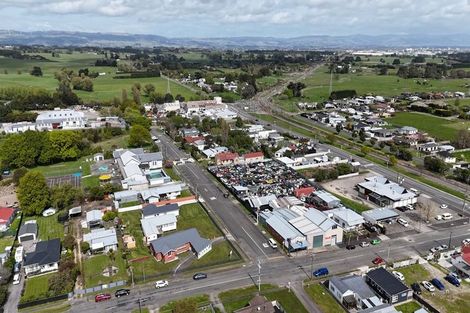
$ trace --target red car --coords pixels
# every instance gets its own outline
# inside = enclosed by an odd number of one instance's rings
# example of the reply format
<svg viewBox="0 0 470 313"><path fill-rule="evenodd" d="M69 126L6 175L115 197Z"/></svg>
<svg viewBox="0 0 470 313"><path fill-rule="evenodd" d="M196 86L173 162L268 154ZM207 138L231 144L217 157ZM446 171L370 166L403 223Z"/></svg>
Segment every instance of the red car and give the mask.
<svg viewBox="0 0 470 313"><path fill-rule="evenodd" d="M378 265L385 263L385 261L380 257L376 257L372 262L373 264Z"/></svg>
<svg viewBox="0 0 470 313"><path fill-rule="evenodd" d="M111 299L111 295L109 294L99 294L95 296L95 302L99 302L104 301Z"/></svg>

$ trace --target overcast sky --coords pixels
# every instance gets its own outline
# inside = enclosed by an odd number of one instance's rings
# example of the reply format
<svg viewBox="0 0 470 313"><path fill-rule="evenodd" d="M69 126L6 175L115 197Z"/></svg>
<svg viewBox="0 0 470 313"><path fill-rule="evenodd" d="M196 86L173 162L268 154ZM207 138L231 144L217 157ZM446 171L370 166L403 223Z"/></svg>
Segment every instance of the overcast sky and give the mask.
<svg viewBox="0 0 470 313"><path fill-rule="evenodd" d="M84 0L0 0L0 28L25 31L42 30L56 30L98 32L119 32L152 34L173 37L215 37L238 36L262 36L291 37L307 35L391 34L450 33L468 33L470 29L470 0L270 0Z"/></svg>

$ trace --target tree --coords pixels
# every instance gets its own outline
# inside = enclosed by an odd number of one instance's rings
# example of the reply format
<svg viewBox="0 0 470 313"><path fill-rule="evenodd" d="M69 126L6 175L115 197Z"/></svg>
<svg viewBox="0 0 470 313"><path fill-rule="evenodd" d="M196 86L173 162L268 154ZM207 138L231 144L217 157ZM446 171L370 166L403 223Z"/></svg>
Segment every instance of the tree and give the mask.
<svg viewBox="0 0 470 313"><path fill-rule="evenodd" d="M470 148L470 131L464 129L460 129L457 134L455 143L457 148L462 149Z"/></svg>
<svg viewBox="0 0 470 313"><path fill-rule="evenodd" d="M34 66L30 73L32 76L36 76L39 77L43 76L43 74L41 68L37 66Z"/></svg>
<svg viewBox="0 0 470 313"><path fill-rule="evenodd" d="M168 93L166 93L164 97L164 103L170 103L174 102L174 98L172 94Z"/></svg>
<svg viewBox="0 0 470 313"><path fill-rule="evenodd" d="M20 180L17 193L20 206L23 212L28 216L37 215L41 214L44 209L46 208L49 203L49 190L47 186L46 180L43 174L37 171L32 170L25 174Z"/></svg>
<svg viewBox="0 0 470 313"><path fill-rule="evenodd" d="M155 91L156 88L155 87L153 84L146 84L144 87L144 91L147 96L148 96Z"/></svg>
<svg viewBox="0 0 470 313"><path fill-rule="evenodd" d="M243 86L241 90L241 94L242 98L247 99L254 97L256 94L256 90L254 86L250 84L246 84L248 85Z"/></svg>
<svg viewBox="0 0 470 313"><path fill-rule="evenodd" d="M117 216L117 212L113 211L107 211L103 216L103 221L107 221L106 222L114 220Z"/></svg>
<svg viewBox="0 0 470 313"><path fill-rule="evenodd" d="M430 156L426 156L424 159L424 167L429 170L440 174L444 174L447 171L448 167L446 163L442 160L435 157Z"/></svg>
<svg viewBox="0 0 470 313"><path fill-rule="evenodd" d="M70 234L69 234L63 239L62 244L62 246L67 250L73 250L74 247L76 243L76 240L74 236Z"/></svg>
<svg viewBox="0 0 470 313"><path fill-rule="evenodd" d="M388 68L385 66L381 66L383 67L380 67L379 71L379 75L387 75L388 73Z"/></svg>
<svg viewBox="0 0 470 313"><path fill-rule="evenodd" d="M365 156L369 153L370 153L371 150L372 149L367 146L362 146L361 149L361 153Z"/></svg>
<svg viewBox="0 0 470 313"><path fill-rule="evenodd" d="M338 123L335 128L336 128L336 132L339 134L342 130L343 128L342 124Z"/></svg>
<svg viewBox="0 0 470 313"><path fill-rule="evenodd" d="M75 201L81 201L83 198L83 194L80 189L76 188L69 184L65 184L58 186L52 187L50 191L50 195L51 205L59 210L61 210L72 206Z"/></svg>
<svg viewBox="0 0 470 313"><path fill-rule="evenodd" d="M360 129L359 134L359 138L361 142L364 142L366 139L366 135L364 129Z"/></svg>
<svg viewBox="0 0 470 313"><path fill-rule="evenodd" d="M163 95L160 93L155 92L151 92L149 96L149 98L150 102L158 104L162 104L165 103L165 99Z"/></svg>
<svg viewBox="0 0 470 313"><path fill-rule="evenodd" d="M73 106L78 105L80 104L80 100L77 95L73 92L68 83L60 82L58 87L55 92L53 96L54 100L55 103L64 105L65 106Z"/></svg>
<svg viewBox="0 0 470 313"><path fill-rule="evenodd" d="M335 142L337 138L335 134L331 133L329 133L326 137L329 143L334 144L334 142Z"/></svg>
<svg viewBox="0 0 470 313"><path fill-rule="evenodd" d="M238 116L236 118L235 126L238 128L240 128L244 126L244 123L242 118Z"/></svg>
<svg viewBox="0 0 470 313"><path fill-rule="evenodd" d="M397 163L398 162L396 157L392 155L388 157L390 158L389 159L388 161L391 166L395 166Z"/></svg>
<svg viewBox="0 0 470 313"><path fill-rule="evenodd" d="M297 83L290 82L287 87L287 89L292 90L292 93L294 97L301 97L301 90L307 87L306 86L304 83L300 82L295 82Z"/></svg>
<svg viewBox="0 0 470 313"><path fill-rule="evenodd" d="M140 125L133 125L130 130L128 143L130 147L141 147L146 146L152 143L151 135L148 129Z"/></svg>
<svg viewBox="0 0 470 313"><path fill-rule="evenodd" d="M87 253L89 251L90 247L89 243L84 241L83 240L80 244L80 248L82 252L83 253Z"/></svg>
<svg viewBox="0 0 470 313"><path fill-rule="evenodd" d="M396 154L398 158L407 161L411 161L413 158L412 152L405 148L399 148L397 154Z"/></svg>
<svg viewBox="0 0 470 313"><path fill-rule="evenodd" d="M24 167L22 167L17 169L13 172L13 176L12 179L15 186L18 186L20 179L29 171Z"/></svg>

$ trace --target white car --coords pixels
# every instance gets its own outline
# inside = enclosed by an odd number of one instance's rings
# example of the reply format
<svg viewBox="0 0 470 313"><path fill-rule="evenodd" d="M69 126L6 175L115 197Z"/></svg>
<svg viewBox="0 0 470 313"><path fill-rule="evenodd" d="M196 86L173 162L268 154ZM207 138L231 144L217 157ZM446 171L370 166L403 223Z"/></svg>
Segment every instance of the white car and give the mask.
<svg viewBox="0 0 470 313"><path fill-rule="evenodd" d="M443 219L442 215L438 215L434 218L437 220L438 220L438 221Z"/></svg>
<svg viewBox="0 0 470 313"><path fill-rule="evenodd" d="M55 214L57 211L57 210L51 207L52 208L49 208L43 211L42 215L45 217L51 216Z"/></svg>
<svg viewBox="0 0 470 313"><path fill-rule="evenodd" d="M449 249L448 248L448 246L444 244L442 244L442 245L438 247L439 252L440 251Z"/></svg>
<svg viewBox="0 0 470 313"><path fill-rule="evenodd" d="M19 284L20 282L20 274L18 273L14 275L13 280L13 285Z"/></svg>
<svg viewBox="0 0 470 313"><path fill-rule="evenodd" d="M369 242L363 241L365 242L361 242L360 245L362 247L366 247L370 245Z"/></svg>
<svg viewBox="0 0 470 313"><path fill-rule="evenodd" d="M166 280L160 280L156 282L155 285L155 286L157 289L165 287L169 285L168 281Z"/></svg>
<svg viewBox="0 0 470 313"><path fill-rule="evenodd" d="M435 291L435 287L428 281L423 281L422 284L424 288L430 292L434 292Z"/></svg>
<svg viewBox="0 0 470 313"><path fill-rule="evenodd" d="M467 239L462 240L462 244L466 245L470 245L470 238L465 238Z"/></svg>
<svg viewBox="0 0 470 313"><path fill-rule="evenodd" d="M401 273L397 271L392 271L392 274L397 278L402 281L406 280L405 279L404 275Z"/></svg>
<svg viewBox="0 0 470 313"><path fill-rule="evenodd" d="M410 226L409 225L409 224L406 220L402 218L398 218L397 220L397 224L398 223L403 226L406 227Z"/></svg>
<svg viewBox="0 0 470 313"><path fill-rule="evenodd" d="M448 213L443 213L442 215L442 219L445 220L449 220L453 218L452 214Z"/></svg>
<svg viewBox="0 0 470 313"><path fill-rule="evenodd" d="M410 210L414 210L414 206L412 204L408 204L407 206L406 204L406 209Z"/></svg>
<svg viewBox="0 0 470 313"><path fill-rule="evenodd" d="M448 205L446 204L441 204L440 207L440 209L447 209L448 207Z"/></svg>
<svg viewBox="0 0 470 313"><path fill-rule="evenodd" d="M430 250L431 253L434 253L440 250L439 247L432 247Z"/></svg>

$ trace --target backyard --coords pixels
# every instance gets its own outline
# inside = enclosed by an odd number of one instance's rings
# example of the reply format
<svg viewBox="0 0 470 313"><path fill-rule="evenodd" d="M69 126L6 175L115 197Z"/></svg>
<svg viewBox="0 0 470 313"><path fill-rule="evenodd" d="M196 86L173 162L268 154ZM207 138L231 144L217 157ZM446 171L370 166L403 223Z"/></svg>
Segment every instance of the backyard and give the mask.
<svg viewBox="0 0 470 313"><path fill-rule="evenodd" d="M407 266L396 270L403 274L405 278L405 283L409 286L413 283L431 279L431 275L430 274L422 265L418 264L414 264L409 266Z"/></svg>
<svg viewBox="0 0 470 313"><path fill-rule="evenodd" d="M64 239L64 225L58 222L57 215L58 214L46 217L40 216L34 216L25 218L25 221L32 220L36 220L38 227L38 236L40 240L47 240L57 238Z"/></svg>
<svg viewBox="0 0 470 313"><path fill-rule="evenodd" d="M212 247L212 250L205 255L200 259L195 259L191 264L188 269L195 269L217 265L225 263L234 262L240 260L240 257L230 244L230 243L224 240L220 242L214 243Z"/></svg>
<svg viewBox="0 0 470 313"><path fill-rule="evenodd" d="M199 203L190 204L184 205L180 207L180 216L178 217L177 226L177 230L183 230L191 228L196 228L201 236L208 239L213 239L217 237L222 236L222 234L214 224L206 212L203 208Z"/></svg>
<svg viewBox="0 0 470 313"><path fill-rule="evenodd" d="M413 313L421 308L421 307L417 302L413 301L398 305L394 307L399 311L403 313Z"/></svg>
<svg viewBox="0 0 470 313"><path fill-rule="evenodd" d="M83 157L76 161L63 162L51 165L43 166L39 166L32 169L32 170L36 170L44 174L44 176L49 177L68 175L77 173L81 172L82 176L90 175L91 172L90 167L90 162L87 162L86 159L88 157Z"/></svg>

